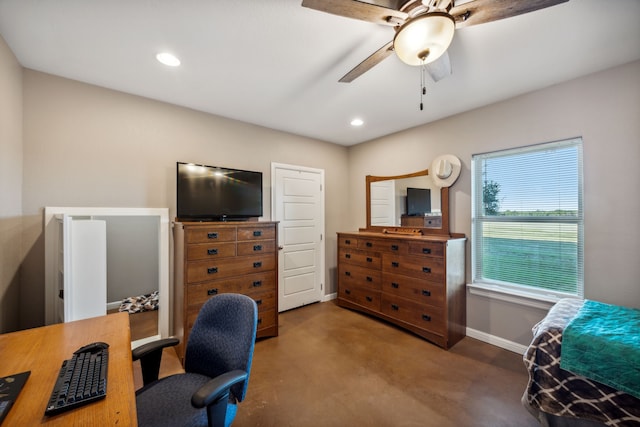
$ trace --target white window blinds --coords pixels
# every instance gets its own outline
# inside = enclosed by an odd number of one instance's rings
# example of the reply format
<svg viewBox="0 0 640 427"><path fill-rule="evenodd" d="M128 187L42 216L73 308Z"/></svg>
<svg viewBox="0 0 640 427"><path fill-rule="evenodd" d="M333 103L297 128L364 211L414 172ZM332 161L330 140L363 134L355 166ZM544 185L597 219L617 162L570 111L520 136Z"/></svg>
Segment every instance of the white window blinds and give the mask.
<svg viewBox="0 0 640 427"><path fill-rule="evenodd" d="M473 281L500 285L560 296L583 296L583 225L582 180L582 138L567 140L483 154L474 155L472 159L473 217Z"/></svg>

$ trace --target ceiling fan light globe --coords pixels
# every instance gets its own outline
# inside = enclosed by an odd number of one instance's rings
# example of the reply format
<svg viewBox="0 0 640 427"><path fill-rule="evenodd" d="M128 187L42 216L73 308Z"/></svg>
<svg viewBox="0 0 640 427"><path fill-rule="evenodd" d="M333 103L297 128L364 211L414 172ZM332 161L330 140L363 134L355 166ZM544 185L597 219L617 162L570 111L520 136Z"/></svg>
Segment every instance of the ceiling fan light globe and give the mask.
<svg viewBox="0 0 640 427"><path fill-rule="evenodd" d="M398 57L407 64L416 66L418 65L427 64L436 60L447 50L453 38L455 27L455 21L449 14L441 12L434 12L424 14L412 19L406 23L399 29L394 38L394 49Z"/></svg>

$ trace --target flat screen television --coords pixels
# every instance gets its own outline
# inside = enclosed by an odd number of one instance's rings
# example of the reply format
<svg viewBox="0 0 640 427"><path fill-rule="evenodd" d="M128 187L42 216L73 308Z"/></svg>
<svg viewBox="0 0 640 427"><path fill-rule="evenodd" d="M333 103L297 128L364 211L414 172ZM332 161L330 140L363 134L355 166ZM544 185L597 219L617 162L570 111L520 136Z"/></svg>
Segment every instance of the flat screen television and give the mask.
<svg viewBox="0 0 640 427"><path fill-rule="evenodd" d="M177 162L177 215L178 219L209 221L242 220L263 215L263 200L262 173L259 172Z"/></svg>
<svg viewBox="0 0 640 427"><path fill-rule="evenodd" d="M407 188L406 207L406 214L410 216L423 216L427 213L431 213L431 200L430 189L418 188L412 188Z"/></svg>

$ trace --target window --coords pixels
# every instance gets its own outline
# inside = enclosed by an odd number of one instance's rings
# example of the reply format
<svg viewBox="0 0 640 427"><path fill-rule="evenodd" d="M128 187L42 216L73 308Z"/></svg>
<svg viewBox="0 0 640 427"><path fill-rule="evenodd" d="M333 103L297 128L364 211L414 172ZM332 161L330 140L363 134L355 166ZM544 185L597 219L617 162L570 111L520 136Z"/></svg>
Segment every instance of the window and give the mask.
<svg viewBox="0 0 640 427"><path fill-rule="evenodd" d="M567 140L477 155L472 156L472 190L473 282L495 285L506 291L525 292L552 297L583 296L583 219L582 186L582 138Z"/></svg>

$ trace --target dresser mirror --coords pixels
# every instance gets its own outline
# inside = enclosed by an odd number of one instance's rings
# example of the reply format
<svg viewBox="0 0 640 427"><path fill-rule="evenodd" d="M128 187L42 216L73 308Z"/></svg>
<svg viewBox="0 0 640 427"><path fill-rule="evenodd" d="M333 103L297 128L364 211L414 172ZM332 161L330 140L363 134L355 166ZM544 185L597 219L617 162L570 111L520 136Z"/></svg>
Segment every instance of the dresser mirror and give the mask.
<svg viewBox="0 0 640 427"><path fill-rule="evenodd" d="M393 233L444 234L449 234L449 187L439 188L429 174L429 169L408 174L395 176L366 176L366 231Z"/></svg>

